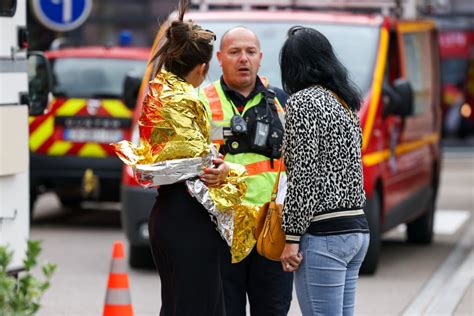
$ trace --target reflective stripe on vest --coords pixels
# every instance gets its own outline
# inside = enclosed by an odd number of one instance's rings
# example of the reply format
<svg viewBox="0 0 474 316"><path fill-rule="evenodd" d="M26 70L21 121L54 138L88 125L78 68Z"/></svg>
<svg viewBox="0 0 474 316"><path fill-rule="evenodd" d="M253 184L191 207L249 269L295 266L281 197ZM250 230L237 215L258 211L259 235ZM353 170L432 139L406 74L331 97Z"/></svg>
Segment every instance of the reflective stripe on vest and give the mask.
<svg viewBox="0 0 474 316"><path fill-rule="evenodd" d="M204 88L204 92L208 100L211 112L212 121L222 121L224 118L224 116L221 104L219 95L214 84L211 84Z"/></svg>
<svg viewBox="0 0 474 316"><path fill-rule="evenodd" d="M230 127L230 119L237 111L231 103L227 99L219 81L219 80L203 88L204 94L208 102L211 116L211 128L210 139L215 143L224 144L224 127ZM275 104L280 122L284 128L285 123L285 114L279 100L275 97ZM246 112L247 109L260 103L261 99L261 94L259 94L246 104L243 114ZM228 118L226 117L224 106L228 109L232 110L230 113L226 113L232 115ZM257 101L257 96L260 96Z"/></svg>
<svg viewBox="0 0 474 316"><path fill-rule="evenodd" d="M221 122L224 118L223 112L218 93L214 85L211 84L204 88L204 93L209 103L211 118L211 126L210 137L211 141L217 144L222 145L224 144L223 133L223 126L216 125L216 122Z"/></svg>
<svg viewBox="0 0 474 316"><path fill-rule="evenodd" d="M225 157L225 161L236 163L244 165L248 173L248 177L246 178L246 182L248 189L245 198L245 202L260 206L269 201L270 200L277 174L280 160L274 160L272 169L270 159L262 155L251 153L245 153L233 155L228 153Z"/></svg>
<svg viewBox="0 0 474 316"><path fill-rule="evenodd" d="M255 175L264 172L274 172L278 170L281 163L281 159L277 160L273 160L273 167L272 169L270 160L265 160L245 165L246 168L249 176ZM284 166L282 166L282 171L285 171Z"/></svg>
<svg viewBox="0 0 474 316"><path fill-rule="evenodd" d="M245 202L257 205L261 205L270 200L273 187L280 162L280 160L274 160L272 169L269 157L254 153L243 153L235 155L227 154L225 160L231 162L240 164L246 167L248 175L246 182L249 188L245 198ZM229 101L225 95L219 80L202 89L201 97L205 105L208 105L207 109L212 119L211 124L211 140L216 143L224 144L224 128L229 128L231 119L234 113L238 113L233 104ZM243 113L250 108L260 103L263 96L259 93L247 103ZM275 103L278 113L284 115L283 109L275 97Z"/></svg>

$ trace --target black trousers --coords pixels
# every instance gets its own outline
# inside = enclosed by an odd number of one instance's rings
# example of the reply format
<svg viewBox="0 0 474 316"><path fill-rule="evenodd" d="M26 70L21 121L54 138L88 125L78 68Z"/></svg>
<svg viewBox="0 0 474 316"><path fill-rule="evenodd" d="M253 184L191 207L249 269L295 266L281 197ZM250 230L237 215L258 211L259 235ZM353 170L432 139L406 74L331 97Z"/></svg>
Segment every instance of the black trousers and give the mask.
<svg viewBox="0 0 474 316"><path fill-rule="evenodd" d="M227 316L242 316L246 315L246 295L248 295L250 306L250 311L252 316L286 316L289 310L291 304L293 284L293 273L284 272L280 262L272 261L260 256L254 248L250 254L242 261L236 264L232 264L230 254L228 249L222 247L222 263L221 267L224 290L225 304Z"/></svg>
<svg viewBox="0 0 474 316"><path fill-rule="evenodd" d="M220 272L221 258L220 249L227 246L221 238L204 207L188 194L184 182L160 187L158 196L150 216L149 223L150 242L155 263L161 279L161 291L162 303L160 316L225 316L223 288Z"/></svg>

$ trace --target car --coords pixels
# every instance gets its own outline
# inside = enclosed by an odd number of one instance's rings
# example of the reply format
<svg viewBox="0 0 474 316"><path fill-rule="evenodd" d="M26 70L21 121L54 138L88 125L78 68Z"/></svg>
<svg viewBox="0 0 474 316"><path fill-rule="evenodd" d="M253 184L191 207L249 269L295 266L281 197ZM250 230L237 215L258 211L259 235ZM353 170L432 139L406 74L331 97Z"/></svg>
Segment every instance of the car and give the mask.
<svg viewBox="0 0 474 316"><path fill-rule="evenodd" d="M407 241L415 243L428 244L432 241L434 213L441 165L440 141L441 123L439 56L436 27L434 22L414 16L400 16L401 8L394 1L365 1L366 8L354 1L334 3L332 8L316 5L314 1L281 1L268 7L257 1L242 1L243 6L238 7L238 1L232 1L222 8L225 1L200 0L200 9L189 12L186 17L217 33L217 41L228 28L243 25L254 31L260 39L263 55L263 60L259 73L267 77L272 86L281 86L279 67L279 53L289 28L295 24L316 28L331 41L337 55L348 69L352 78L364 96L364 101L358 114L361 120L363 136L362 155L364 178L364 187L367 199L365 210L370 228L371 243L361 271L372 275L376 270L380 255L382 234L402 223L407 225ZM156 190L141 188L135 181L131 167L125 167L122 180L122 213L123 225L130 244L130 263L133 268L145 264L149 256L147 223L150 210L155 200ZM139 139L136 124L153 65L150 65L141 84L141 93L137 99L132 139ZM208 75L210 81L218 79L221 71L214 58ZM404 7L404 12L415 12Z"/></svg>
<svg viewBox="0 0 474 316"><path fill-rule="evenodd" d="M126 106L122 101L122 88L125 78L132 73L142 76L145 71L150 50L149 48L89 46L91 47L70 47L44 52L51 64L53 78L52 99L45 114L29 118L30 178L30 202L32 211L36 199L41 190L54 191L64 207L77 207L83 200L108 201L119 201L122 166L109 143L130 138L133 109Z"/></svg>

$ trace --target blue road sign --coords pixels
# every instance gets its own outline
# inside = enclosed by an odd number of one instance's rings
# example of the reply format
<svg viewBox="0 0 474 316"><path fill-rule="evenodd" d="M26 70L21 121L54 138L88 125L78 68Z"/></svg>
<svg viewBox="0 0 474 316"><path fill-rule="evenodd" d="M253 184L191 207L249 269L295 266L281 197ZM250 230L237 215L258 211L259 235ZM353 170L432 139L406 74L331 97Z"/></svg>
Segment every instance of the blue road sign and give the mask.
<svg viewBox="0 0 474 316"><path fill-rule="evenodd" d="M32 5L33 11L38 20L46 27L55 31L69 31L78 27L86 20L90 13L92 5L92 0L32 0Z"/></svg>

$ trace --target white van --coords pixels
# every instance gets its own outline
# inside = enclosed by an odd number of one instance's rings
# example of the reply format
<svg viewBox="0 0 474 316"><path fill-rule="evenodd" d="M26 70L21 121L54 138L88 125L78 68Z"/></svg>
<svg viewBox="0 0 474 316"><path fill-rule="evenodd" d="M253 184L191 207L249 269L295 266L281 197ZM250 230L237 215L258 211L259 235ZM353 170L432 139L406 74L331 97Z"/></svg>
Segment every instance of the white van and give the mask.
<svg viewBox="0 0 474 316"><path fill-rule="evenodd" d="M0 150L0 246L6 246L15 253L8 269L10 273L16 273L22 270L29 236L29 162L28 137L28 115L42 114L47 104L51 81L49 64L45 56L40 53L27 53L26 10L26 0L1 0L0 6Z"/></svg>

